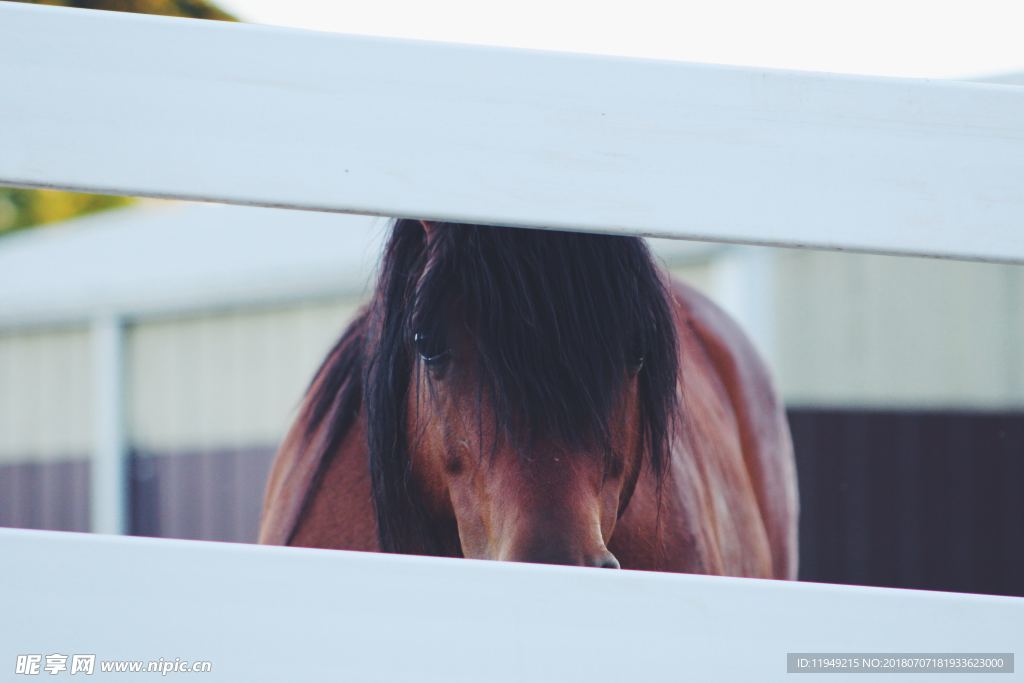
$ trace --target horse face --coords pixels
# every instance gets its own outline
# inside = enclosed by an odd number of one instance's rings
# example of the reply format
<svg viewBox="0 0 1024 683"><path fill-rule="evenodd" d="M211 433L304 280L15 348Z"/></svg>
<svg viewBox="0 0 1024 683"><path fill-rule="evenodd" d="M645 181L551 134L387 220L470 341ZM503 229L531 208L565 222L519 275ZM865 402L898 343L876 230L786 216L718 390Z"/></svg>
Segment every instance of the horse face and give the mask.
<svg viewBox="0 0 1024 683"><path fill-rule="evenodd" d="M613 422L612 455L590 449L566 447L545 439L523 446L526 441L500 428L492 405L480 391L480 383L463 340L437 354L421 348L407 412L412 420L410 452L413 474L425 495L432 514L455 517L463 555L472 558L618 568L618 561L606 547L641 467L642 451L639 447L635 377L624 367L626 378Z"/></svg>

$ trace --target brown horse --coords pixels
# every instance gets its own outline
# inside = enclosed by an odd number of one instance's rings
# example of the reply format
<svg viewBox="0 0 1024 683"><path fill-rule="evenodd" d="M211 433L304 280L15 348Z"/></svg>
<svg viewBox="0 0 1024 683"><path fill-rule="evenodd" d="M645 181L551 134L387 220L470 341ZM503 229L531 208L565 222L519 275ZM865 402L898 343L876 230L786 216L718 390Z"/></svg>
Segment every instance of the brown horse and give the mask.
<svg viewBox="0 0 1024 683"><path fill-rule="evenodd" d="M795 578L797 497L791 442L785 417L764 365L737 326L711 302L687 286L668 283L640 238L399 220L394 223L372 301L346 330L316 375L270 473L260 533L262 543L578 565L779 578Z"/></svg>

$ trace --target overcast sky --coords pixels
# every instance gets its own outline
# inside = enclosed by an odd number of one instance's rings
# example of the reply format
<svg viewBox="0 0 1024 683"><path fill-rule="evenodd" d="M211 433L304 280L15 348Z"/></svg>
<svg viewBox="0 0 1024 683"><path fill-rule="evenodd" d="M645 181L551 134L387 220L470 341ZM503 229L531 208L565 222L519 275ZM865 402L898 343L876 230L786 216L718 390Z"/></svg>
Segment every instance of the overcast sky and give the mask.
<svg viewBox="0 0 1024 683"><path fill-rule="evenodd" d="M698 2L655 0L516 0L512 2L486 0L218 0L221 5L249 21L338 32L670 59L687 61L878 75L930 77L966 77L1024 71L1024 0L863 0L836 2L825 0L702 0Z"/></svg>

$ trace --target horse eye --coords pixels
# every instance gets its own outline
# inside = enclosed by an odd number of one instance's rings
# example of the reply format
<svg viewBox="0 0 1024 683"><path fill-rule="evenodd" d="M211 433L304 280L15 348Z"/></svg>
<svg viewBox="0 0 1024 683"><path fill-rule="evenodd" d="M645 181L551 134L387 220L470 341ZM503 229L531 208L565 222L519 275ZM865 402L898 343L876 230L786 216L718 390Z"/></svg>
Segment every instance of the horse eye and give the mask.
<svg viewBox="0 0 1024 683"><path fill-rule="evenodd" d="M634 375L638 374L642 369L644 365L645 359L644 355L640 355L635 358L630 367L630 372Z"/></svg>
<svg viewBox="0 0 1024 683"><path fill-rule="evenodd" d="M433 338L423 333L418 332L414 334L414 343L416 352L427 366L434 366L438 365L446 359L450 354L450 350Z"/></svg>

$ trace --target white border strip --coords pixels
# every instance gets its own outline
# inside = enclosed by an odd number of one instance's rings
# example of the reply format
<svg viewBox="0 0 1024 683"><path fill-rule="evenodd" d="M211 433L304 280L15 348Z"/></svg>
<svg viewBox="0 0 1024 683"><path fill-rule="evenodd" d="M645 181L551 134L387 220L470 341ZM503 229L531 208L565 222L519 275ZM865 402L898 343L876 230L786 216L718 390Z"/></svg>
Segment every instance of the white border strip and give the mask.
<svg viewBox="0 0 1024 683"><path fill-rule="evenodd" d="M838 76L357 37L269 27L0 3L0 183L307 209L751 243L1024 262L1024 87Z"/></svg>
<svg viewBox="0 0 1024 683"><path fill-rule="evenodd" d="M786 652L1020 652L1024 646L1024 599L726 578L194 542L0 530L0 554L13 560L5 564L4 619L0 621L0 666L13 667L16 653L95 653L99 659L210 660L214 669L202 681L412 681L465 682L558 681L787 681Z"/></svg>

